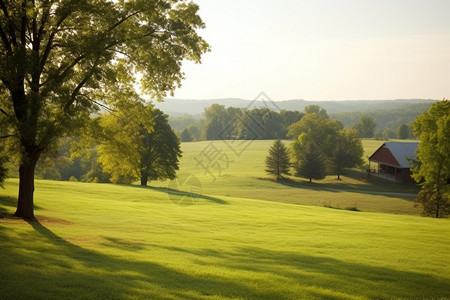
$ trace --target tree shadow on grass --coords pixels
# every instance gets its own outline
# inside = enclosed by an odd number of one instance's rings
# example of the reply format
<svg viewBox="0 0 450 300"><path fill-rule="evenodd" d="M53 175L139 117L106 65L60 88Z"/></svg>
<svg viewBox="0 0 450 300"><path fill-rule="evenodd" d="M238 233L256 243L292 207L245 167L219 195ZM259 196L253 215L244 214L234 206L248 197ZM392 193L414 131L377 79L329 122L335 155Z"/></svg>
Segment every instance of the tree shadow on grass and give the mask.
<svg viewBox="0 0 450 300"><path fill-rule="evenodd" d="M320 183L303 181L299 181L288 178L284 178L280 180L279 179L278 183L288 187L297 188L307 189L317 191L321 191L337 193L346 192L362 194L378 195L383 196L394 196L398 198L412 202L414 200L417 193L408 192L402 192L400 189L398 192L390 190L384 190L377 186L372 186L369 188L353 184L343 182L339 182L339 184L325 183ZM257 179L264 180L262 177Z"/></svg>
<svg viewBox="0 0 450 300"><path fill-rule="evenodd" d="M75 245L58 236L38 221L28 221L36 232L22 233L19 239L11 239L6 233L7 228L0 226L0 239L2 243L0 247L0 275L0 298L23 299L37 298L44 299L78 298L83 299L113 299L132 298L155 299L198 299L209 296L236 298L240 294L254 295L257 299L265 296L234 279L222 278L218 276L207 277L191 275L173 268L166 266L161 263L151 262L151 256L141 260L115 255L107 255ZM121 244L118 248L123 248L123 240Z"/></svg>
<svg viewBox="0 0 450 300"><path fill-rule="evenodd" d="M322 298L329 298L328 291L337 294L330 298L336 298L340 295L344 298L348 298L348 295L377 299L406 298L410 299L437 298L446 298L450 293L450 279L417 272L411 272L376 266L347 262L328 257L308 255L291 252L268 250L249 246L237 248L234 252L219 251L210 249L189 251L176 247L160 247L169 251L189 252L199 258L195 262L200 265L207 263L211 256L215 257L214 264L227 269L233 269L258 274L265 273L276 279L283 278L279 283L299 284L311 293L307 298L317 297ZM295 291L287 298L296 299ZM311 291L310 288L316 288L316 291Z"/></svg>
<svg viewBox="0 0 450 300"><path fill-rule="evenodd" d="M16 198L9 196L0 196L0 214L6 214L10 213L10 210L7 209L7 207L15 209L17 206L17 198ZM39 206L35 205L34 204L34 208L37 210L41 209Z"/></svg>
<svg viewBox="0 0 450 300"><path fill-rule="evenodd" d="M30 223L34 231L20 234L20 238L12 239L7 232L11 230L0 226L0 263L2 267L0 271L0 298L8 297L13 298L139 298L162 299L201 299L209 297L259 299L346 298L350 295L379 299L388 298L444 298L450 294L450 283L448 279L431 275L347 262L331 258L284 251L273 251L250 246L238 246L233 250L224 251L220 249L189 249L146 244L146 246L163 251L167 261L182 255L192 272L182 271L178 268L165 266L161 261L153 262L151 256L136 258L118 254L108 255L81 247L65 240L37 221ZM112 248L117 241L114 238ZM212 271L206 268L213 267Z"/></svg>
<svg viewBox="0 0 450 300"><path fill-rule="evenodd" d="M166 187L154 187L148 186L146 187L142 187L140 188L145 188L161 192L166 193L169 195L171 195L183 197L190 197L198 199L202 199L210 201L219 204L224 205L229 203L219 198L209 196L196 192L192 192L184 191Z"/></svg>

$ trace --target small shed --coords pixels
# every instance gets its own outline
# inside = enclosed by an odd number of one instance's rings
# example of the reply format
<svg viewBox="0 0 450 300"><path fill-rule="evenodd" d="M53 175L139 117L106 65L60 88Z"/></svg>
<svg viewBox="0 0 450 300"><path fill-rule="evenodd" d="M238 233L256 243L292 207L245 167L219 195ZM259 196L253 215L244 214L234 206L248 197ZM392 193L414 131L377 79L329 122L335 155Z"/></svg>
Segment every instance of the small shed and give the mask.
<svg viewBox="0 0 450 300"><path fill-rule="evenodd" d="M418 142L386 142L373 153L369 158L369 176L375 176L390 181L400 183L415 183L411 175L411 164L408 159L415 160L417 156L415 152L418 147ZM371 162L377 165L372 170L371 166Z"/></svg>

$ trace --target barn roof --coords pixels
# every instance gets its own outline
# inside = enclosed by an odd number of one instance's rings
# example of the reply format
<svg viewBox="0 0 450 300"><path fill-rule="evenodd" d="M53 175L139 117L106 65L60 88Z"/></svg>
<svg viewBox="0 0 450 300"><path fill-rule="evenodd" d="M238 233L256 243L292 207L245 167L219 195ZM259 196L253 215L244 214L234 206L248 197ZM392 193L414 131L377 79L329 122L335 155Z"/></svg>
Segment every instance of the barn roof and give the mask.
<svg viewBox="0 0 450 300"><path fill-rule="evenodd" d="M386 142L379 148L373 153L369 160L375 160L372 158L376 157L377 152L378 152L382 149L388 149L397 162L399 167L404 168L410 168L411 165L407 158L412 159L416 159L417 157L415 152L418 147L418 142ZM383 162L378 159L374 159L381 162Z"/></svg>

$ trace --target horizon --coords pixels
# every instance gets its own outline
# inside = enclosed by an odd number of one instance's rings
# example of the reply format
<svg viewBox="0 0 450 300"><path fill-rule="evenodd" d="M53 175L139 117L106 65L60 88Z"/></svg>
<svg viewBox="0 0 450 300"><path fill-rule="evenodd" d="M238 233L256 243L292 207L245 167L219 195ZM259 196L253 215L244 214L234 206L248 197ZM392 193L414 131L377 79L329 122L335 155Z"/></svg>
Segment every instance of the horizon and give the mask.
<svg viewBox="0 0 450 300"><path fill-rule="evenodd" d="M342 99L328 100L319 100L297 99L247 99L236 97L224 97L222 98L207 98L203 99L185 98L165 98L163 102L154 102L157 103L164 103L167 101L175 100L188 101L201 101L236 100L240 100L252 102L253 101L261 102L270 101L278 102L293 101L316 102L360 102L381 101L379 102L388 101L440 101L444 99L419 98L415 98L383 99L348 99L340 100ZM154 100L149 99L150 101Z"/></svg>

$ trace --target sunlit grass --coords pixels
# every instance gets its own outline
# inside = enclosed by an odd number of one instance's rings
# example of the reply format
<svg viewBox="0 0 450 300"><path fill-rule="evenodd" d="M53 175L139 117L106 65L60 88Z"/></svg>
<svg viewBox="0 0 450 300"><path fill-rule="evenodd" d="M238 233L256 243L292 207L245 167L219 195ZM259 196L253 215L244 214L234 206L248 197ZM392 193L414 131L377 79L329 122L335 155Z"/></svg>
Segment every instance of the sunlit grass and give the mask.
<svg viewBox="0 0 450 300"><path fill-rule="evenodd" d="M290 176L287 181L276 183L273 177L265 174L265 158L273 141L269 140L266 141L237 142L225 141L211 141L182 143L183 156L180 162L180 174L193 174L200 180L205 194L248 198L308 205L325 206L339 208L355 208L365 211L410 214L419 214L412 203L419 189L413 185L403 185L374 182L368 182L363 179L365 168L349 171L337 181L334 175L328 176L324 179L310 183L306 179ZM375 151L385 141L369 140L363 140L365 152L365 159L368 165L367 157ZM151 182L151 186L166 187L168 182ZM215 153L215 159L208 160ZM284 141L288 146L291 141ZM207 170L205 166L211 166Z"/></svg>
<svg viewBox="0 0 450 300"><path fill-rule="evenodd" d="M338 299L385 298L446 298L450 293L450 273L447 263L450 259L450 224L448 219L439 220L414 216L350 211L239 198L210 195L199 196L194 206L175 206L164 189L131 187L103 184L89 184L66 182L36 181L36 201L39 223L29 223L13 218L0 218L0 299L37 298L45 299L80 298L214 299L265 299L334 298ZM7 180L5 190L0 190L0 214L13 213L18 180Z"/></svg>

